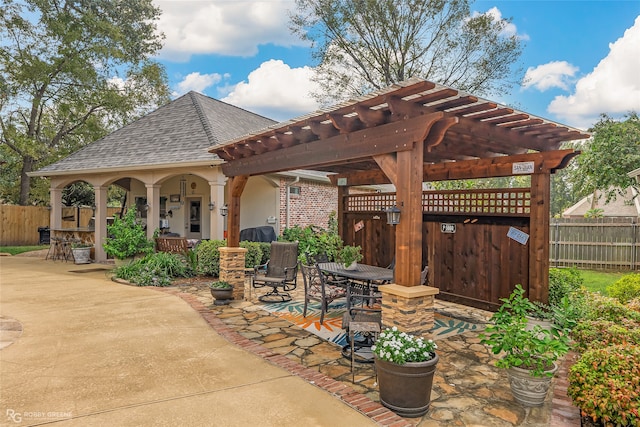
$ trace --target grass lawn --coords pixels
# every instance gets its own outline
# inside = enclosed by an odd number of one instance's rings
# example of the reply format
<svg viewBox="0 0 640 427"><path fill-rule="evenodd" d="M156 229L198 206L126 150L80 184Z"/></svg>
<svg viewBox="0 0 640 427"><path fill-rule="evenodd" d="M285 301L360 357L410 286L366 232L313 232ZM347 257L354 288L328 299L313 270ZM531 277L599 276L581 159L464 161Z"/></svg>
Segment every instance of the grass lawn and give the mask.
<svg viewBox="0 0 640 427"><path fill-rule="evenodd" d="M598 292L606 296L607 294L606 288L626 274L631 272L608 272L589 270L579 270L581 275L584 280L584 285L589 291Z"/></svg>
<svg viewBox="0 0 640 427"><path fill-rule="evenodd" d="M0 246L0 253L8 253L14 255L26 252L35 251L37 250L48 249L50 245L42 245L38 246Z"/></svg>

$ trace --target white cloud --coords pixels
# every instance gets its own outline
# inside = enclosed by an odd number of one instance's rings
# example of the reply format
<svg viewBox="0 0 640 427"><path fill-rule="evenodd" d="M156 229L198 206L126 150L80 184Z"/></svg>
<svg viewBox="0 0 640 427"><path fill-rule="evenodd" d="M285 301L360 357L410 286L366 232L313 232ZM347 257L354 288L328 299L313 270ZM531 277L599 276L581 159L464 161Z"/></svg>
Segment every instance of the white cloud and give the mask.
<svg viewBox="0 0 640 427"><path fill-rule="evenodd" d="M638 48L640 44L640 15L632 27L626 30L622 38L609 45L610 49L609 53L592 71L577 82L574 93L568 96L558 96L548 105L548 111L562 118L575 126L586 128L595 123L602 112L615 117L633 110L640 111L640 79L638 75L640 68L640 56Z"/></svg>
<svg viewBox="0 0 640 427"><path fill-rule="evenodd" d="M555 61L535 67L529 67L526 72L522 85L523 89L534 87L542 92L555 87L560 88L565 90L569 90L569 85L578 68L565 61Z"/></svg>
<svg viewBox="0 0 640 427"><path fill-rule="evenodd" d="M260 44L272 44L282 46L302 45L302 41L290 33L288 25L288 10L293 4L291 0L237 1L227 1L205 0L201 1L185 0L154 0L154 2L163 12L158 22L158 27L166 36L160 57L173 61L188 61L193 54L215 54L246 57L255 55Z"/></svg>
<svg viewBox="0 0 640 427"><path fill-rule="evenodd" d="M529 40L529 36L526 34L519 34L516 25L511 22L506 23L505 27L500 34L506 37L515 36L522 40ZM495 21L503 21L502 12L496 7L492 7L484 13L482 13L475 11L472 13L472 17L476 17L483 14L488 15Z"/></svg>
<svg viewBox="0 0 640 427"><path fill-rule="evenodd" d="M235 105L279 121L290 119L314 111L320 107L310 94L315 86L311 79L313 71L311 67L292 68L280 60L270 60L261 64L259 68L249 73L247 81L243 81L236 85L222 101Z"/></svg>
<svg viewBox="0 0 640 427"><path fill-rule="evenodd" d="M191 91L204 92L209 87L221 81L222 77L219 73L205 74L201 74L198 72L194 72L189 74L181 81L176 86L176 90L171 94L174 96L178 96Z"/></svg>

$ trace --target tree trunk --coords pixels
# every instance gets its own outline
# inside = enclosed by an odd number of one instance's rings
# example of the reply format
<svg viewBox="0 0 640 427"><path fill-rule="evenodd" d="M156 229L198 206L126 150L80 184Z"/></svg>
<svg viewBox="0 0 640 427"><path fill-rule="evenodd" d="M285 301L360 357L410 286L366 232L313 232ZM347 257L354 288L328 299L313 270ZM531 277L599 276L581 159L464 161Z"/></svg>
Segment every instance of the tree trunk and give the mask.
<svg viewBox="0 0 640 427"><path fill-rule="evenodd" d="M23 159L23 163L21 171L20 189L19 204L20 205L24 206L28 205L30 192L30 178L26 173L33 171L33 167L35 160L30 156L25 156Z"/></svg>

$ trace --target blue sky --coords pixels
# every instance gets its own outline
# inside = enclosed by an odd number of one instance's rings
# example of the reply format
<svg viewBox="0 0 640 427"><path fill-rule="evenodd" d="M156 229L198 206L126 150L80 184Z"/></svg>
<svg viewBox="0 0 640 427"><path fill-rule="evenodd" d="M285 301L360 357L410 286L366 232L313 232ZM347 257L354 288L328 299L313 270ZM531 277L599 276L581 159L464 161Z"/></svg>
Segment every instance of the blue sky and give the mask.
<svg viewBox="0 0 640 427"><path fill-rule="evenodd" d="M509 29L523 39L525 46L520 64L526 72L526 81L507 95L486 97L491 100L510 105L529 113L572 126L586 129L595 123L602 112L618 118L631 110L640 111L640 1L500 1L478 0L471 6L474 13L490 13L495 17L513 17L513 25ZM308 94L313 85L310 81L313 64L308 47L289 32L287 10L295 5L293 1L197 0L153 0L164 11L158 26L166 35L165 45L158 59L165 65L174 97L193 90L282 122L318 109L318 104Z"/></svg>

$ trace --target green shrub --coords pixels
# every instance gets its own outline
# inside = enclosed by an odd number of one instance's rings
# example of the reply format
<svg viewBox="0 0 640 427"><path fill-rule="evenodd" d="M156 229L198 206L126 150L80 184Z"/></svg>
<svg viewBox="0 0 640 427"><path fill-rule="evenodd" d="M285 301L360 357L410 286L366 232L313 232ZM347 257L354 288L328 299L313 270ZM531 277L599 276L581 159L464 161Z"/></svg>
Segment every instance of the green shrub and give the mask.
<svg viewBox="0 0 640 427"><path fill-rule="evenodd" d="M640 426L640 347L636 345L623 344L591 350L583 354L581 358L570 368L568 379L569 383L567 394L572 398L575 405L581 409L583 415L591 417L595 421L599 421L608 426Z"/></svg>
<svg viewBox="0 0 640 427"><path fill-rule="evenodd" d="M606 289L609 296L618 299L621 303L625 304L631 300L640 297L640 273L633 273L624 276L615 282Z"/></svg>
<svg viewBox="0 0 640 427"><path fill-rule="evenodd" d="M282 236L283 240L292 242L297 240L299 244L299 259L306 262L305 253L313 255L320 253L326 253L330 259L335 260L339 249L343 246L343 242L337 232L326 230L313 225L310 225L305 227L295 226L284 230Z"/></svg>
<svg viewBox="0 0 640 427"><path fill-rule="evenodd" d="M640 322L628 319L622 319L616 322L608 320L589 320L578 323L571 332L571 336L575 342L575 349L580 352L584 352L590 349L599 348L607 346L628 343L640 345Z"/></svg>
<svg viewBox="0 0 640 427"><path fill-rule="evenodd" d="M549 268L549 296L548 300L551 307L560 305L562 298L580 290L584 282L578 270L574 268Z"/></svg>
<svg viewBox="0 0 640 427"><path fill-rule="evenodd" d="M146 238L146 232L142 226L136 222L136 210L130 209L121 220L117 215L114 219L113 224L107 226L107 237L103 246L106 254L118 259L123 259L135 256L141 254L149 254L153 252L155 246L154 242Z"/></svg>
<svg viewBox="0 0 640 427"><path fill-rule="evenodd" d="M245 268L252 268L258 265L262 264L262 251L261 247L260 242L240 241L240 247L247 249L245 256Z"/></svg>
<svg viewBox="0 0 640 427"><path fill-rule="evenodd" d="M636 321L640 321L640 312L633 310L616 299L591 292L585 292L583 296L583 320L609 320L613 322L619 322L623 319L631 319Z"/></svg>
<svg viewBox="0 0 640 427"><path fill-rule="evenodd" d="M135 260L131 263L117 268L113 270L114 276L128 281L139 286L169 286L175 277L189 277L193 275L193 271L188 265L184 256L180 255L160 252L152 254L140 259Z"/></svg>
<svg viewBox="0 0 640 427"><path fill-rule="evenodd" d="M199 244L197 250L197 266L196 271L198 275L209 276L215 277L219 276L220 264L220 257L219 248L227 246L226 240L207 240L209 241L204 241Z"/></svg>
<svg viewBox="0 0 640 427"><path fill-rule="evenodd" d="M262 258L258 264L260 264L258 265L264 264L270 259L270 255L271 243L267 242L261 242L259 243L262 254Z"/></svg>

